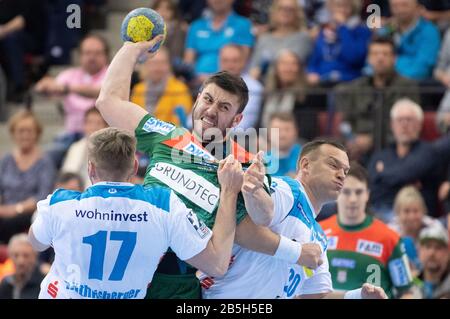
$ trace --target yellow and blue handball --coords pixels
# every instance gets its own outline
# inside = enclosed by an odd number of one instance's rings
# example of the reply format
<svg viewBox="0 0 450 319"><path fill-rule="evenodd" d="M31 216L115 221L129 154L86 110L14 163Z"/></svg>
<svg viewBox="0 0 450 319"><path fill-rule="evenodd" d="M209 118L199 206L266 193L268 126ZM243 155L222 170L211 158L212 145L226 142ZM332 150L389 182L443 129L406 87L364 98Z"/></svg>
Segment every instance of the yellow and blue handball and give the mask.
<svg viewBox="0 0 450 319"><path fill-rule="evenodd" d="M128 13L122 23L121 30L121 34L123 41L139 42L144 41L148 41L161 34L164 34L164 39L158 44L153 47L149 52L156 52L163 43L166 36L166 26L162 17L155 11L149 8L138 8Z"/></svg>

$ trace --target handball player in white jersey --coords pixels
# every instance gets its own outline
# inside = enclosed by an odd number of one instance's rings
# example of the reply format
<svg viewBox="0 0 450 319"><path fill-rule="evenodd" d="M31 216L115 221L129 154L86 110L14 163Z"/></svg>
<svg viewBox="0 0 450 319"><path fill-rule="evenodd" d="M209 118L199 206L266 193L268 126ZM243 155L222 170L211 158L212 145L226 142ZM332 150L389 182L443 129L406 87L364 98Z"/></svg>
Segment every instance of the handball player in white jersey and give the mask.
<svg viewBox="0 0 450 319"><path fill-rule="evenodd" d="M242 186L243 174L241 165L231 157L220 162L218 175L221 188L219 209L212 233L178 198L170 189L160 186L146 188L129 183L138 167L135 157L136 143L135 137L125 131L114 128L107 128L93 134L88 141L88 171L93 185L83 193L59 189L38 204L37 218L30 229L30 240L36 250L41 251L51 246L55 249L55 259L48 274L41 284L40 298L71 298L122 299L143 298L160 259L169 247L183 260L211 275L219 276L224 274L228 268L235 231L236 200Z"/></svg>
<svg viewBox="0 0 450 319"><path fill-rule="evenodd" d="M227 273L223 276L214 278L201 274L202 292L204 298L318 298L386 298L385 292L380 288L365 283L362 288L347 292L333 292L326 253L327 239L320 226L315 219L323 204L336 200L343 185L344 179L349 169L349 160L344 148L339 143L320 140L308 143L303 147L298 164L298 170L296 179L286 177L274 178L271 187L271 193L274 203L274 216L270 228L275 232L302 243L319 244L322 249L322 263L317 269L313 270L236 246L233 249L233 261Z"/></svg>

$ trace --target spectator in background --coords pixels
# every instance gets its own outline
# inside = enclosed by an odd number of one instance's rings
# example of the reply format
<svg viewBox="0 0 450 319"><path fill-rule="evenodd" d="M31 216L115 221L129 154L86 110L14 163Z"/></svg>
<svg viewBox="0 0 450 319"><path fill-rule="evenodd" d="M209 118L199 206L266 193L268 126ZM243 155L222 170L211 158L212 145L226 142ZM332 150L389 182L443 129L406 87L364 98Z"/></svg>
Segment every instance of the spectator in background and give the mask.
<svg viewBox="0 0 450 319"><path fill-rule="evenodd" d="M266 160L268 164L267 173L274 175L282 175L295 177L297 169L297 162L302 148L298 141L298 131L296 125L295 119L291 113L283 113L273 113L270 118L269 125L269 133L268 137L277 136L279 140L269 140L270 150L266 154ZM274 130L278 130L278 135L272 131Z"/></svg>
<svg viewBox="0 0 450 319"><path fill-rule="evenodd" d="M245 57L247 61L254 39L251 33L251 24L249 20L234 13L232 9L233 0L208 0L208 13L203 17L193 22L188 31L184 58L184 62L191 65L195 65L195 71L197 75L200 83L209 75L219 70L219 51L225 45L231 43L244 46Z"/></svg>
<svg viewBox="0 0 450 319"><path fill-rule="evenodd" d="M6 155L0 162L0 243L7 243L14 234L21 232L26 231L30 225L31 219L31 214L35 211L37 202L45 198L52 191L55 175L55 169L53 163L49 157L43 153L39 147L38 142L42 132L42 127L34 114L29 111L23 110L13 115L9 121L9 131L14 144L12 152Z"/></svg>
<svg viewBox="0 0 450 319"><path fill-rule="evenodd" d="M391 126L395 142L386 148L373 154L368 167L371 185L371 204L378 217L387 223L391 222L394 216L393 211L394 198L401 188L409 184L414 184L419 188L425 200L430 215L434 216L437 212L436 208L437 198L437 188L440 178L439 159L431 144L424 141L419 140L424 115L420 106L409 99L401 99L395 103L390 112Z"/></svg>
<svg viewBox="0 0 450 319"><path fill-rule="evenodd" d="M425 80L431 77L433 69L437 59L440 45L440 36L439 31L435 25L420 16L421 8L417 0L390 0L390 8L392 13L392 17L387 25L379 31L383 35L388 35L392 36L396 45L397 52L396 69L400 75L417 80Z"/></svg>
<svg viewBox="0 0 450 319"><path fill-rule="evenodd" d="M394 43L388 38L375 37L369 44L368 62L373 71L373 75L362 77L336 87L336 108L343 113L343 122L341 126L341 132L346 140L348 150L352 159L365 163L369 160L371 151L375 145L377 150L386 146L391 135L389 127L389 113L392 106L398 100L407 97L419 104L419 90L416 82L401 76L395 71L395 60L396 60Z"/></svg>
<svg viewBox="0 0 450 319"><path fill-rule="evenodd" d="M448 28L450 20L450 1L446 0L437 1L435 0L418 0L422 6L421 15L426 19L434 23L438 26L441 31L445 31Z"/></svg>
<svg viewBox="0 0 450 319"><path fill-rule="evenodd" d="M23 232L12 237L8 245L8 253L15 267L15 272L11 275L5 277L0 284L0 299L37 299L40 291L40 285L45 276L41 273L37 264L37 254L33 249L28 239L28 235Z"/></svg>
<svg viewBox="0 0 450 319"><path fill-rule="evenodd" d="M85 37L80 44L80 66L71 68L62 72L55 78L48 76L41 79L35 86L35 90L40 93L59 96L63 97L65 133L57 139L56 144L52 149L51 154L58 168L60 167L64 154L72 143L80 139L83 135L83 125L85 112L94 105L100 91L101 84L106 73L109 49L107 42L101 36L92 34Z"/></svg>
<svg viewBox="0 0 450 319"><path fill-rule="evenodd" d="M182 82L173 76L171 68L169 51L166 47L161 47L153 58L147 60L143 66L142 73L143 80L134 86L131 96L131 101L145 109L151 114L162 121L169 122L179 125L183 125L177 113L177 108L181 108L184 114L189 114L192 108L193 101L188 87Z"/></svg>
<svg viewBox="0 0 450 319"><path fill-rule="evenodd" d="M449 243L449 239L447 231L441 225L433 225L422 230L420 234L419 258L423 266L423 271L419 276L420 281L419 286L421 293L421 297L425 299L450 298L450 272L449 263L450 251L448 247Z"/></svg>
<svg viewBox="0 0 450 319"><path fill-rule="evenodd" d="M443 133L447 132L450 127L450 30L447 30L444 36L443 43L440 52L438 61L435 69L434 70L434 78L440 82L446 89L445 94L442 99L439 106L436 119L439 130Z"/></svg>
<svg viewBox="0 0 450 319"><path fill-rule="evenodd" d="M419 191L414 186L406 186L399 191L395 198L394 207L395 216L393 221L388 225L394 230L404 239L406 251L415 271L419 271L421 267L417 252L419 245L419 235L421 230L436 223L440 224L439 221L427 215L427 209L423 198Z"/></svg>
<svg viewBox="0 0 450 319"><path fill-rule="evenodd" d="M167 34L164 42L164 46L166 46L170 55L170 60L172 64L181 63L184 54L185 36L186 38L187 24L182 21L176 4L173 0L155 0L151 7L161 15L166 25Z"/></svg>
<svg viewBox="0 0 450 319"><path fill-rule="evenodd" d="M362 23L358 15L359 11L355 1L350 0L330 0L328 4L332 21L322 27L316 40L313 51L308 64L308 82L313 85L321 83L333 83L352 80L360 76L366 58L368 42L370 41L371 32L366 25Z"/></svg>
<svg viewBox="0 0 450 319"><path fill-rule="evenodd" d="M91 186L91 182L88 174L87 165L87 140L91 134L99 130L108 126L98 110L94 106L86 111L84 122L84 137L71 145L64 160L61 170L63 172L70 173L74 173L80 176L82 184L85 187ZM83 191L84 187L80 190Z"/></svg>
<svg viewBox="0 0 450 319"><path fill-rule="evenodd" d="M396 231L403 237L411 237L417 246L419 242L419 235L421 230L436 223L440 223L439 221L427 215L427 208L424 200L420 192L414 186L406 186L397 193L394 204L394 210L396 215L389 226Z"/></svg>
<svg viewBox="0 0 450 319"><path fill-rule="evenodd" d="M352 162L341 191L337 199L337 214L319 223L328 237L328 256L334 289L341 290L353 290L372 278L374 271L370 266L375 265L379 267L375 273L379 276L376 280L390 298L399 297L408 292L412 283L412 279L408 261L404 251L404 245L399 235L381 221L366 213L367 204L369 199L368 176L364 168L357 163Z"/></svg>
<svg viewBox="0 0 450 319"><path fill-rule="evenodd" d="M4 0L0 2L0 55L5 59L0 61L0 65L3 66L10 80L9 92L11 98L20 100L20 96L23 92L27 85L25 75L25 57L26 53L38 54L43 55L46 41L48 16L46 0L36 0L32 1L18 0Z"/></svg>
<svg viewBox="0 0 450 319"><path fill-rule="evenodd" d="M261 35L257 40L255 47L253 51L250 63L250 73L254 79L262 79L266 73L269 66L280 51L284 49L288 49L297 54L302 64L306 63L312 48L312 42L307 32L305 31L306 25L303 11L296 0L275 0L270 9L270 31Z"/></svg>
<svg viewBox="0 0 450 319"><path fill-rule="evenodd" d="M241 76L247 85L249 92L249 100L243 112L243 118L236 128L248 129L249 128L257 128L257 124L261 108L264 90L262 84L244 72L246 64L244 49L240 46L232 44L227 44L220 51L220 71L226 71L236 76Z"/></svg>
<svg viewBox="0 0 450 319"><path fill-rule="evenodd" d="M313 107L308 105L306 92L307 85L302 65L298 57L294 52L284 49L279 54L267 74L265 84L265 97L261 114L260 127L268 127L271 114L275 112L285 112L293 114L299 131L299 136L308 140L311 140L318 135L317 124L318 111Z"/></svg>

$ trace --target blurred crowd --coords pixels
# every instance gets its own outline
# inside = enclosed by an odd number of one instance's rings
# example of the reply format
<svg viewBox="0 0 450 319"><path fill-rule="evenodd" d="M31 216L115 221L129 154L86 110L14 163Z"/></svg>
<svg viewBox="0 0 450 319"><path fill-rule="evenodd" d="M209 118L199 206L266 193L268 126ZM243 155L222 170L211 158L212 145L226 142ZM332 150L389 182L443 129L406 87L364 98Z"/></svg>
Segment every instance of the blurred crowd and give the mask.
<svg viewBox="0 0 450 319"><path fill-rule="evenodd" d="M414 298L450 298L449 245L450 180L450 21L450 1L412 0L242 0L153 0L148 5L161 14L167 25L167 38L155 57L138 65L130 89L130 100L160 119L190 128L193 103L203 80L217 71L224 70L242 77L248 85L250 97L239 129L260 128L278 129L278 139L260 137L259 145L266 153L268 167L277 162L274 175L293 175L303 143L322 136L331 136L346 144L350 158L367 170L367 179L357 178L363 184L358 206L362 212L378 220L403 239L415 280ZM105 29L108 0L2 0L0 4L0 120L8 120L8 128L13 148L0 158L0 281L0 298L34 298L39 290L39 282L53 260L51 251L36 256L23 233L29 228L37 202L59 187L81 191L88 187L86 137L107 125L94 106L112 54L104 37L92 30ZM40 139L44 128L26 98L35 95L48 98L49 103L61 102L65 130L55 133L51 145L41 146ZM345 214L346 200L344 193L341 199L324 207L318 218L323 220ZM68 4L79 4L82 14L82 29L69 29L66 25ZM135 183L141 183L149 159L138 153L140 167ZM47 72L53 65L70 65L54 77ZM9 101L28 105L22 109L8 109ZM78 54L78 61L72 65L71 53L74 48Z"/></svg>

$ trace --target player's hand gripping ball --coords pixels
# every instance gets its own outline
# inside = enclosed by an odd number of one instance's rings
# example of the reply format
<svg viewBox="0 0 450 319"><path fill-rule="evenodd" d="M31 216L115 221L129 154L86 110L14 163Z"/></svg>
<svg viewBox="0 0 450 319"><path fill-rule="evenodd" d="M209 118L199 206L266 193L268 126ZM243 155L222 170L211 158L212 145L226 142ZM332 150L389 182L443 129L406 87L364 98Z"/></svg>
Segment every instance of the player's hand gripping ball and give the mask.
<svg viewBox="0 0 450 319"><path fill-rule="evenodd" d="M163 40L148 51L152 53L157 51L163 43L166 36L166 26L162 17L155 11L149 8L138 8L128 13L122 23L121 30L121 36L124 41L139 42L144 41L148 41L161 34L164 36Z"/></svg>

